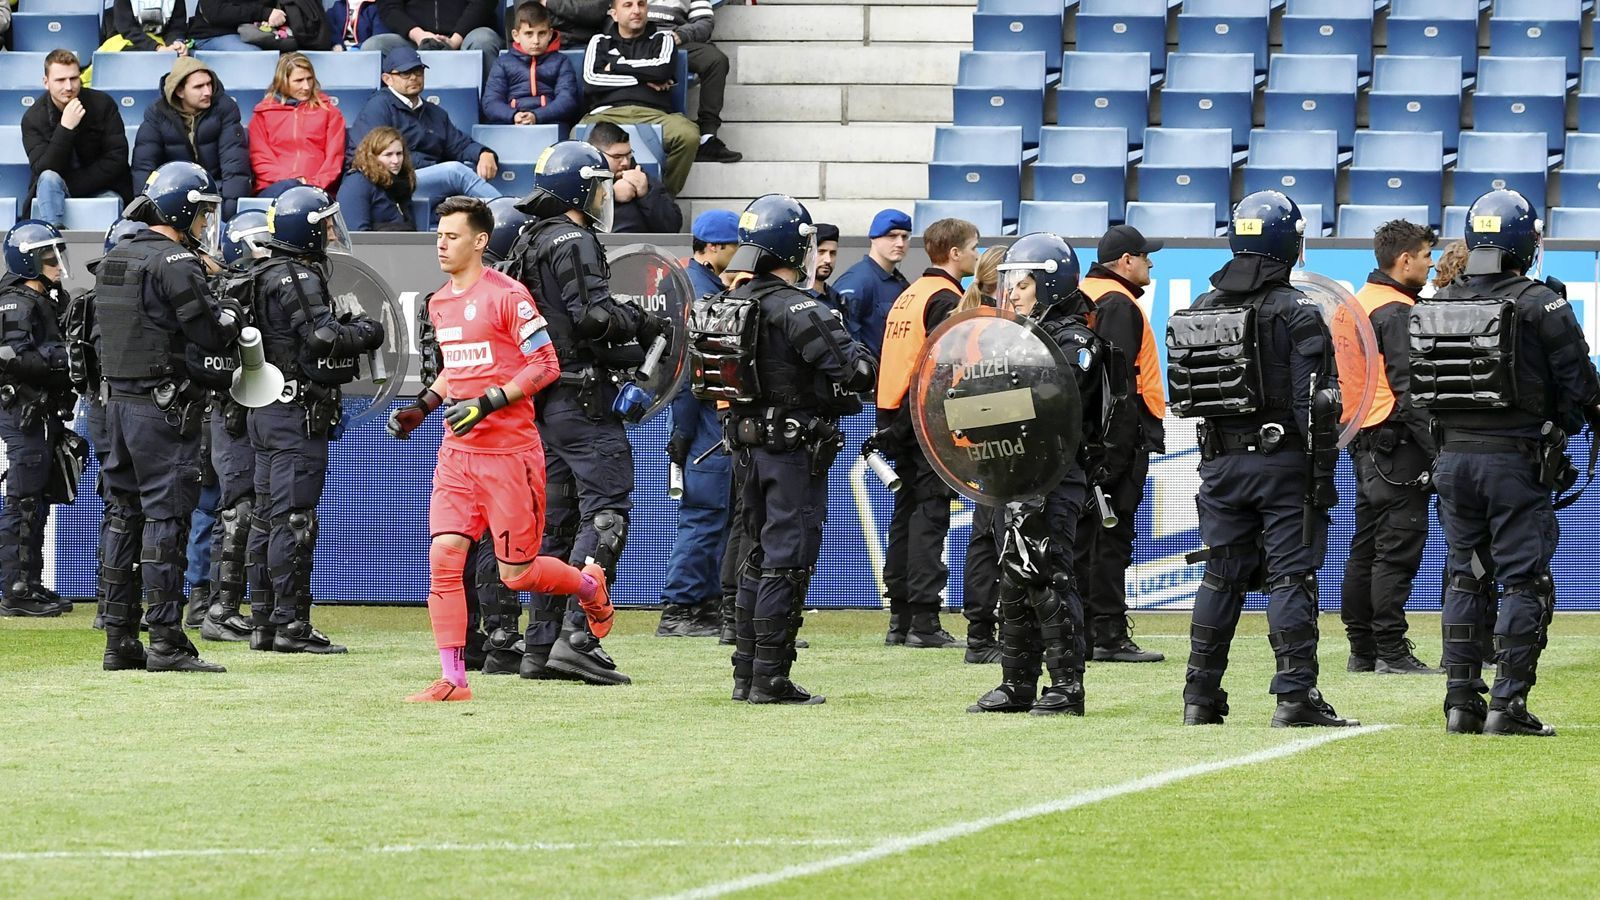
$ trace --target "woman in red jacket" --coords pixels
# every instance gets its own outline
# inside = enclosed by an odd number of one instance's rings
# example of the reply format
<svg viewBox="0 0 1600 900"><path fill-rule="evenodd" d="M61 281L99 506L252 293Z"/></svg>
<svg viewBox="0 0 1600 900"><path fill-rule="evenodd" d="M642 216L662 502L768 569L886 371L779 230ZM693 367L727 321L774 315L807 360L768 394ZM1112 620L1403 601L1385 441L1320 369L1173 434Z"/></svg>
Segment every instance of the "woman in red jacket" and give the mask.
<svg viewBox="0 0 1600 900"><path fill-rule="evenodd" d="M302 53L294 52L281 56L272 85L264 98L256 106L249 127L249 148L257 196L276 197L289 188L306 183L333 194L342 169L346 137L345 120L326 94L321 92L311 61Z"/></svg>

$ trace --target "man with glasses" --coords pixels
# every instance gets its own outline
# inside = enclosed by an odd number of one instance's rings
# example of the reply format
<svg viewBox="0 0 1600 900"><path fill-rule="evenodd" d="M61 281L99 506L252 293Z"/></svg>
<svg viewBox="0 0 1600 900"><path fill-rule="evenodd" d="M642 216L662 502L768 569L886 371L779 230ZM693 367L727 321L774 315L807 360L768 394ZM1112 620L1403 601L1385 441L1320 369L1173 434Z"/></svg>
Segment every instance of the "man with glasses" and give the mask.
<svg viewBox="0 0 1600 900"><path fill-rule="evenodd" d="M628 132L614 123L601 121L595 124L586 140L604 155L613 177L613 214L612 233L677 233L683 225L682 213L672 196L657 178L652 177L637 165Z"/></svg>

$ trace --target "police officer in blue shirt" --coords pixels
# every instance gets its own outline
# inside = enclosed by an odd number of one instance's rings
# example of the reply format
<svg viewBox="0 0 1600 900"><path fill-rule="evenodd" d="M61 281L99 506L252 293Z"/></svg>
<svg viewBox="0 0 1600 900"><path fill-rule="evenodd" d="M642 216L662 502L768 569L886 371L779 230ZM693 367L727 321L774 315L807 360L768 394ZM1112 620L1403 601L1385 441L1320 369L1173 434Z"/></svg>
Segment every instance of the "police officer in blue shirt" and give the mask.
<svg viewBox="0 0 1600 900"><path fill-rule="evenodd" d="M846 324L853 338L867 347L875 358L881 354L885 324L890 308L909 285L909 280L896 268L906 255L912 223L909 215L897 209L884 209L875 216L868 232L870 242L868 255L844 273L834 284L846 308Z"/></svg>

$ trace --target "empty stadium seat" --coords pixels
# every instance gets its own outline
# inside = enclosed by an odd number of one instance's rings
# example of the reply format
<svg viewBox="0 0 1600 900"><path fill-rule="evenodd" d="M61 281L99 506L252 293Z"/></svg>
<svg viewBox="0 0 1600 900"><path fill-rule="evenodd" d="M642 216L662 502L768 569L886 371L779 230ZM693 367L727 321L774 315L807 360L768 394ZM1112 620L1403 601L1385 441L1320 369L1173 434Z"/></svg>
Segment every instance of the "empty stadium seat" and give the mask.
<svg viewBox="0 0 1600 900"><path fill-rule="evenodd" d="M1301 203L1296 199L1296 204L1301 212L1306 224L1305 236L1323 236L1330 230L1319 224L1325 221L1324 216L1332 213L1331 209L1325 214L1323 205L1319 203Z"/></svg>
<svg viewBox="0 0 1600 900"><path fill-rule="evenodd" d="M1116 127L1124 129L1130 141L1140 140L1149 122L1150 88L1149 74L1150 60L1146 53L1102 53L1068 52L1063 55L1061 81L1056 92L1056 118L1058 123L1084 127Z"/></svg>
<svg viewBox="0 0 1600 900"><path fill-rule="evenodd" d="M1600 59L1590 57L1583 60L1582 73L1577 99L1579 129L1585 132L1600 133Z"/></svg>
<svg viewBox="0 0 1600 900"><path fill-rule="evenodd" d="M1004 233L1001 201L962 201L916 200L913 212L914 233L921 235L923 226L944 218L959 218L971 222L978 227L980 234L987 236L997 236Z"/></svg>
<svg viewBox="0 0 1600 900"><path fill-rule="evenodd" d="M0 126L0 197L13 198L10 209L13 214L23 212L16 208L20 200L28 194L32 179L31 169L21 141L21 126Z"/></svg>
<svg viewBox="0 0 1600 900"><path fill-rule="evenodd" d="M1348 148L1352 145L1355 127L1358 80L1357 64L1355 56L1304 56L1277 54L1271 59L1265 96L1265 120L1268 128L1298 130L1331 130L1337 133L1339 147Z"/></svg>
<svg viewBox="0 0 1600 900"><path fill-rule="evenodd" d="M979 0L972 22L973 32L973 49L979 51L1039 51L1045 54L1047 72L1060 71L1063 23L1063 5L1061 0Z"/></svg>
<svg viewBox="0 0 1600 900"><path fill-rule="evenodd" d="M1251 54L1256 72L1265 72L1268 64L1268 25L1270 18L1270 0L1186 0L1178 16L1178 47L1185 53Z"/></svg>
<svg viewBox="0 0 1600 900"><path fill-rule="evenodd" d="M1567 135L1559 178L1560 189L1558 205L1571 208L1600 208L1600 135L1573 133Z"/></svg>
<svg viewBox="0 0 1600 900"><path fill-rule="evenodd" d="M1468 205L1449 205L1443 209L1440 233L1442 238L1451 240L1463 238L1464 234L1466 213L1468 209Z"/></svg>
<svg viewBox="0 0 1600 900"><path fill-rule="evenodd" d="M1581 56L1580 33L1583 11L1581 0L1496 0L1489 24L1490 53L1498 57L1555 57L1563 60L1565 75L1578 76Z"/></svg>
<svg viewBox="0 0 1600 900"><path fill-rule="evenodd" d="M1546 235L1551 238L1568 239L1600 240L1600 208L1572 208L1558 207L1548 210L1549 224Z"/></svg>
<svg viewBox="0 0 1600 900"><path fill-rule="evenodd" d="M1372 89L1369 94L1368 126L1374 130L1387 131L1440 132L1446 152L1454 151L1458 146L1461 116L1461 72L1459 58L1379 56L1374 61Z"/></svg>
<svg viewBox="0 0 1600 900"><path fill-rule="evenodd" d="M1014 222L1018 217L1021 188L1022 130L1015 126L941 126L936 129L933 156L928 172L929 198L937 200L996 200L1002 202L1002 219Z"/></svg>
<svg viewBox="0 0 1600 900"><path fill-rule="evenodd" d="M1255 70L1252 58L1245 54L1204 54L1176 53L1169 57L1165 83L1161 95L1162 126L1172 128L1226 128L1231 131L1233 147L1243 148L1247 143L1251 124L1255 83Z"/></svg>
<svg viewBox="0 0 1600 900"><path fill-rule="evenodd" d="M65 202L65 211L63 219L64 229L97 232L102 234L119 218L124 205L120 198L68 198Z"/></svg>
<svg viewBox="0 0 1600 900"><path fill-rule="evenodd" d="M16 209L19 199L12 197L0 197L0 230L8 230L17 222Z"/></svg>
<svg viewBox="0 0 1600 900"><path fill-rule="evenodd" d="M1044 230L1068 238L1098 238L1105 233L1109 224L1107 203L1100 201L1064 202L1024 201L1021 205L1018 233L1023 234Z"/></svg>
<svg viewBox="0 0 1600 900"><path fill-rule="evenodd" d="M473 139L495 151L499 161L499 171L493 183L503 196L520 197L527 195L531 190L532 167L544 149L560 140L560 126L553 124L515 125L481 125L475 125L471 132ZM635 158L637 163L639 153L636 149Z"/></svg>
<svg viewBox="0 0 1600 900"><path fill-rule="evenodd" d="M1477 71L1480 0L1392 0L1387 21L1387 52L1392 55L1407 56L1455 57L1461 60L1463 73L1470 77Z"/></svg>
<svg viewBox="0 0 1600 900"><path fill-rule="evenodd" d="M327 51L312 51L305 54L312 63L319 83L346 120L347 125L354 123L363 107L374 91L381 87L381 54L374 51L335 52Z"/></svg>
<svg viewBox="0 0 1600 900"><path fill-rule="evenodd" d="M1543 135L1522 133L1490 133L1474 131L1462 133L1454 181L1454 200L1456 204L1467 205L1489 190L1507 188L1519 191L1537 207L1545 206L1548 156Z"/></svg>
<svg viewBox="0 0 1600 900"><path fill-rule="evenodd" d="M1037 51L1005 53L962 51L959 62L958 81L954 89L954 124L960 126L1016 126L1022 129L1023 142L1033 146L1039 142L1038 131L1042 124L1045 87L1045 54Z"/></svg>
<svg viewBox="0 0 1600 900"><path fill-rule="evenodd" d="M1357 56L1358 70L1363 74L1371 73L1373 64L1373 4L1364 0L1289 0L1281 24L1283 53L1314 55L1353 55Z"/></svg>
<svg viewBox="0 0 1600 900"><path fill-rule="evenodd" d="M1132 202L1127 205L1126 214L1127 223L1139 230L1144 236L1156 238L1208 238L1217 236L1217 226L1212 204L1198 203Z"/></svg>
<svg viewBox="0 0 1600 900"><path fill-rule="evenodd" d="M1536 133L1545 136L1547 149L1554 152L1562 147L1565 128L1566 78L1563 61L1555 57L1513 58L1487 56L1480 59L1477 85L1474 95L1473 118L1475 131Z"/></svg>
<svg viewBox="0 0 1600 900"><path fill-rule="evenodd" d="M1034 199L1042 201L1098 201L1104 203L1111 221L1121 221L1126 193L1127 156L1128 138L1122 128L1076 128L1048 127L1042 129L1039 158L1032 166Z"/></svg>
<svg viewBox="0 0 1600 900"><path fill-rule="evenodd" d="M1333 131L1283 131L1260 129L1250 132L1249 153L1243 172L1243 186L1246 193L1262 190L1278 190L1293 198L1304 212L1311 203L1330 213L1334 209L1338 159L1338 137ZM1319 217L1312 220L1308 214L1308 222L1320 231L1327 223Z"/></svg>
<svg viewBox="0 0 1600 900"><path fill-rule="evenodd" d="M1346 204L1339 209L1336 231L1337 237L1371 238L1379 227L1392 220L1401 219L1421 225L1431 225L1429 207L1417 205L1403 206Z"/></svg>
<svg viewBox="0 0 1600 900"><path fill-rule="evenodd" d="M1166 65L1168 0L1082 0L1076 15L1076 38L1078 50L1092 52L1140 52L1148 54L1150 64L1146 72L1165 72Z"/></svg>
<svg viewBox="0 0 1600 900"><path fill-rule="evenodd" d="M1440 223L1443 176L1443 145L1441 136L1435 132L1396 132L1362 131L1356 134L1351 166L1348 171L1349 201L1354 204L1373 206L1426 206L1428 224Z"/></svg>
<svg viewBox="0 0 1600 900"><path fill-rule="evenodd" d="M136 124L142 121L145 109L159 98L162 78L171 70L174 57L168 53L117 52L113 53L96 53L94 57L93 87L111 96L117 103L124 122Z"/></svg>
<svg viewBox="0 0 1600 900"><path fill-rule="evenodd" d="M250 210L268 211L274 201L270 198L252 197L247 197L238 199L235 213Z"/></svg>
<svg viewBox="0 0 1600 900"><path fill-rule="evenodd" d="M482 57L475 54L452 51L424 51L419 54L427 67L422 99L445 109L453 124L462 131L468 132L479 122L479 94L483 82Z"/></svg>
<svg viewBox="0 0 1600 900"><path fill-rule="evenodd" d="M44 53L4 52L0 54L0 125L18 125L23 115L43 94Z"/></svg>
<svg viewBox="0 0 1600 900"><path fill-rule="evenodd" d="M47 53L53 49L64 48L74 51L82 61L90 58L100 44L100 8L98 0L51 0L49 12L34 12L39 6L31 4L13 14L10 27L13 48L17 51Z"/></svg>
<svg viewBox="0 0 1600 900"><path fill-rule="evenodd" d="M1232 157L1233 153L1231 132L1226 129L1182 129L1150 128L1145 131L1143 160L1138 167L1138 195L1140 200L1173 203L1206 203L1212 205L1215 223L1225 222L1230 206Z"/></svg>

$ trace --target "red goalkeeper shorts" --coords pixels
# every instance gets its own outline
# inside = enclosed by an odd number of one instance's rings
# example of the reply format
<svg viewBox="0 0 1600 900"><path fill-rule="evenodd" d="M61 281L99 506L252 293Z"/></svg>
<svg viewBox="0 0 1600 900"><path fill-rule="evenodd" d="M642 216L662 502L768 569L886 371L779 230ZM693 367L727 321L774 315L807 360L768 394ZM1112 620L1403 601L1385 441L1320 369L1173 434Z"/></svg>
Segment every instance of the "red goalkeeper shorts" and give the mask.
<svg viewBox="0 0 1600 900"><path fill-rule="evenodd" d="M447 441L439 451L429 510L431 536L454 533L476 541L486 529L491 530L496 557L507 564L524 564L535 560L541 547L546 497L544 454L540 445L509 454L468 452L452 447Z"/></svg>

